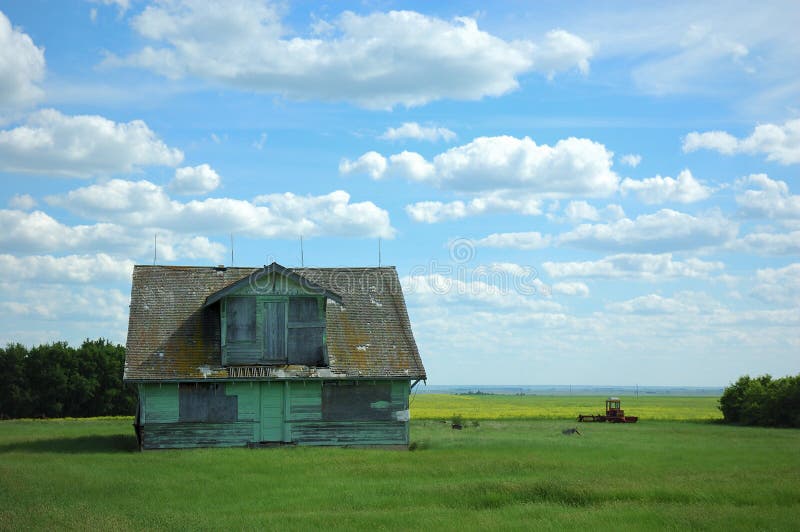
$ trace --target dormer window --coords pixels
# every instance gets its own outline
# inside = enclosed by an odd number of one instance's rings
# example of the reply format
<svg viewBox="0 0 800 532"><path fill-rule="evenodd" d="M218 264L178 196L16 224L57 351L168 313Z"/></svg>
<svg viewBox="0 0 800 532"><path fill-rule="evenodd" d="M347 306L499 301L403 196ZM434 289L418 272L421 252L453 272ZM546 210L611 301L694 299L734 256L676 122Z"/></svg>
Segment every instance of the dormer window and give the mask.
<svg viewBox="0 0 800 532"><path fill-rule="evenodd" d="M264 269L263 276L256 279L244 279L214 294L207 299L206 306L219 302L223 365L282 365L327 366L325 333L326 329L325 317L327 300L332 299L341 303L340 297L311 283L293 272L277 265L272 265Z"/></svg>

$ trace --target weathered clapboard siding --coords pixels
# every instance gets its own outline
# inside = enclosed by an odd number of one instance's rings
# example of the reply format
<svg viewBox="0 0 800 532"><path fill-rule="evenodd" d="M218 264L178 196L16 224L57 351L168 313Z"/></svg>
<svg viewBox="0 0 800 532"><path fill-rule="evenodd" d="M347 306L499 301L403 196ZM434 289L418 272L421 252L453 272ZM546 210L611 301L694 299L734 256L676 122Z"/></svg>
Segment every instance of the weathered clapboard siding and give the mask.
<svg viewBox="0 0 800 532"><path fill-rule="evenodd" d="M260 440L260 395L261 385L257 382L229 382L226 386L226 394L230 396L238 396L238 422L251 422L251 434L249 440L253 442Z"/></svg>
<svg viewBox="0 0 800 532"><path fill-rule="evenodd" d="M144 384L139 386L140 399L143 405L141 417L141 423L173 423L178 421L179 412L178 403L178 388L177 384Z"/></svg>
<svg viewBox="0 0 800 532"><path fill-rule="evenodd" d="M306 421L304 420L316 421L322 419L321 400L321 396L322 383L318 381L289 382L289 393L287 421Z"/></svg>
<svg viewBox="0 0 800 532"><path fill-rule="evenodd" d="M142 447L146 449L203 447L227 447L246 446L252 439L254 423L250 422L220 423L195 422L191 423L156 423L146 424L143 429Z"/></svg>
<svg viewBox="0 0 800 532"><path fill-rule="evenodd" d="M281 442L314 445L403 445L409 442L408 425L402 415L407 412L409 382L401 380L352 382L344 385L344 389L351 387L360 389L360 395L345 394L346 401L352 401L353 397L370 397L371 392L380 394L388 388L391 392L390 401L363 402L359 405L346 404L347 408L329 408L325 418L323 399L323 386L341 387L341 383L324 383L318 380L297 381L257 381L224 383L224 394L229 397L236 397L237 415L236 422L225 423L181 421L180 385L175 383L139 385L140 398L144 406L141 422L143 426L143 447L147 449L177 447L242 446L255 442ZM353 410L368 411L373 410L376 415L351 419ZM338 418L330 418L331 412L340 414ZM204 383L183 385L203 387Z"/></svg>
<svg viewBox="0 0 800 532"><path fill-rule="evenodd" d="M255 382L230 382L226 384L225 393L230 396L238 396L238 421L246 421L257 422L259 418L259 408L260 410L259 397L261 383Z"/></svg>
<svg viewBox="0 0 800 532"><path fill-rule="evenodd" d="M281 382L266 382L261 384L261 389L260 393L261 401L260 430L260 435L257 441L268 442L279 442L286 441L286 436L284 418L285 403L286 399L285 394L285 383Z"/></svg>
<svg viewBox="0 0 800 532"><path fill-rule="evenodd" d="M290 428L291 440L295 443L304 445L408 445L406 423L393 421L367 421L365 422L314 422L292 423Z"/></svg>
<svg viewBox="0 0 800 532"><path fill-rule="evenodd" d="M408 408L409 381L366 381L338 387L339 383L326 383L311 389L302 387L302 383L292 383L291 402L299 397L303 397L302 417L295 415L287 420L289 437L292 442L305 445L407 445L409 440L408 424L402 419ZM361 397L369 397L370 393L390 388L390 401L379 401L357 405L345 404L343 409L340 405L325 412L323 388L327 384L342 389L352 388L361 390ZM360 395L352 394L343 394L344 401L351 401ZM362 419L356 420L352 419L357 411L361 412ZM369 415L370 409L375 415ZM338 419L330 417L338 415Z"/></svg>

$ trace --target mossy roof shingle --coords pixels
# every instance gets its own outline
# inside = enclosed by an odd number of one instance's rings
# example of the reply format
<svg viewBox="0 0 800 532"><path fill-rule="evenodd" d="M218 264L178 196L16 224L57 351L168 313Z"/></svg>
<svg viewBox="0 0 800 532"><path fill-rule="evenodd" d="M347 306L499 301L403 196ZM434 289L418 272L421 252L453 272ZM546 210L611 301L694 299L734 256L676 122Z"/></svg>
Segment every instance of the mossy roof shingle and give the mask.
<svg viewBox="0 0 800 532"><path fill-rule="evenodd" d="M209 296L263 269L166 266L134 266L124 378L129 381L197 380L229 377L228 370L221 365L219 304L203 306ZM268 374L279 377L362 378L396 378L425 379L426 375L412 332L397 272L394 267L366 268L292 268L288 270L342 297L342 305L328 299L326 315L329 368L311 368L300 366L269 367Z"/></svg>

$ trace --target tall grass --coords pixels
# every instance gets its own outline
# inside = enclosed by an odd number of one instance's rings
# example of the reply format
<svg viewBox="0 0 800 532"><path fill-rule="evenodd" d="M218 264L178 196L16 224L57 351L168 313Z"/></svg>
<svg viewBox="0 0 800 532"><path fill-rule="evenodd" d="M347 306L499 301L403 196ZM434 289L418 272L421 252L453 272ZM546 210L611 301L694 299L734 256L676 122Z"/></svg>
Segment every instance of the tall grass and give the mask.
<svg viewBox="0 0 800 532"><path fill-rule="evenodd" d="M714 529L796 529L800 505L800 431L649 420L633 425L581 424L582 435L564 436L561 429L576 425L569 420L487 420L458 432L440 421L412 421L411 434L417 448L416 452L329 448L212 449L136 452L130 420L36 421L0 421L0 529L225 529L266 528L286 530L331 529L551 529L580 528L593 530Z"/></svg>

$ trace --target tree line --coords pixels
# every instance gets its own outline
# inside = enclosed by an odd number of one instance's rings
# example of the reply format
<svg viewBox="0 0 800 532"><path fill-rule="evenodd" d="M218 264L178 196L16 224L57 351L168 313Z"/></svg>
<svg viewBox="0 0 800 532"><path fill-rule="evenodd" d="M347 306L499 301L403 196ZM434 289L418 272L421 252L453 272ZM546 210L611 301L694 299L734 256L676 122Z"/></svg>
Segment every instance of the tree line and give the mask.
<svg viewBox="0 0 800 532"><path fill-rule="evenodd" d="M136 396L133 387L123 385L122 380L126 348L103 339L91 340L86 339L79 348L73 348L65 342L50 343L28 348L20 344L9 344L4 348L0 348L0 419L35 417L88 417L114 415L131 415L135 414Z"/></svg>
<svg viewBox="0 0 800 532"><path fill-rule="evenodd" d="M752 378L748 376L743 376L736 382L725 389L720 399L720 408L723 414L725 422L750 425L800 428L800 373L796 376L790 376L774 379L769 375Z"/></svg>

